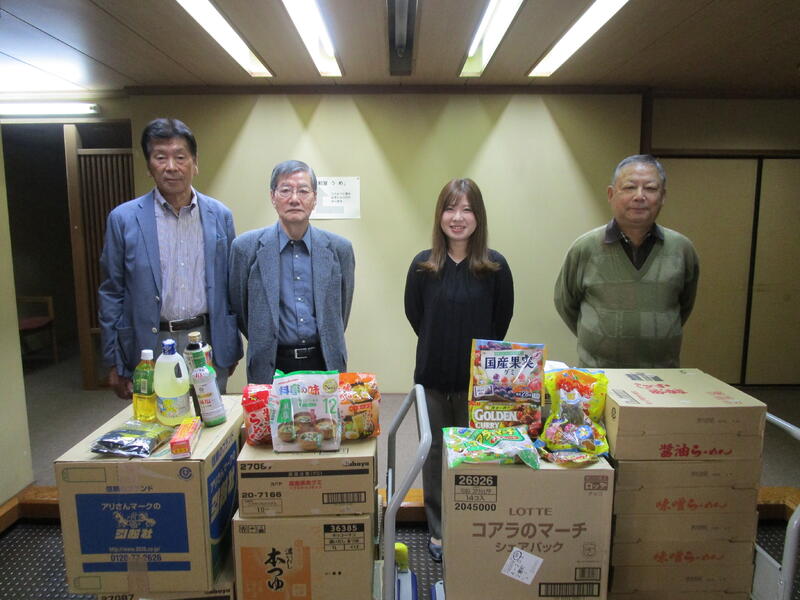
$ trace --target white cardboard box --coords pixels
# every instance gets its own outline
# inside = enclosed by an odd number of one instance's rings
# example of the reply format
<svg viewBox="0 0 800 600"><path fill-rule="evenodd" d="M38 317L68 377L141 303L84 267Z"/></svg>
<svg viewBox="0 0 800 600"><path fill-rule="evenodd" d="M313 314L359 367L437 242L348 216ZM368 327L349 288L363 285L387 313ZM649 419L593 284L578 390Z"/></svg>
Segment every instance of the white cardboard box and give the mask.
<svg viewBox="0 0 800 600"><path fill-rule="evenodd" d="M242 517L303 516L321 514L355 514L375 512L375 491L377 483L377 442L373 439L343 443L337 452L321 452L278 453L265 446L244 446L239 456L238 465L240 512Z"/></svg>
<svg viewBox="0 0 800 600"><path fill-rule="evenodd" d="M443 467L444 584L447 597L462 600L485 600L489 598L543 598L558 594L575 598L605 598L607 589L613 484L613 470L602 458L598 463L584 468L570 469L544 463L539 471L524 465L471 464L450 468L445 460Z"/></svg>
<svg viewBox="0 0 800 600"><path fill-rule="evenodd" d="M74 593L143 592L181 592L187 590L212 589L230 550L230 522L237 505L235 468L242 414L238 397L226 396L227 422L203 430L191 459L171 460L168 443L146 460L91 453L91 442L132 417L129 406L56 460L55 469L69 589Z"/></svg>

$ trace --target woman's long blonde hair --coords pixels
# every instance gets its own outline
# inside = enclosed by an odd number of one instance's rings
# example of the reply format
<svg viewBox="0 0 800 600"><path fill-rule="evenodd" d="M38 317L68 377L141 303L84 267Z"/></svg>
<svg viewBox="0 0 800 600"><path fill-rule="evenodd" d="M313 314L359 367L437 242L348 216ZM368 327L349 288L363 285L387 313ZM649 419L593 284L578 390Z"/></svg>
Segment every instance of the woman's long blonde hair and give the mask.
<svg viewBox="0 0 800 600"><path fill-rule="evenodd" d="M435 209L432 237L432 250L428 260L418 265L421 270L439 274L444 266L448 249L448 239L441 227L441 220L445 209L454 205L463 197L468 201L476 220L476 229L468 240L467 255L469 269L475 275L479 276L491 271L496 271L500 268L499 264L489 259L488 250L488 239L486 211L481 192L477 184L468 178L450 180L441 190Z"/></svg>

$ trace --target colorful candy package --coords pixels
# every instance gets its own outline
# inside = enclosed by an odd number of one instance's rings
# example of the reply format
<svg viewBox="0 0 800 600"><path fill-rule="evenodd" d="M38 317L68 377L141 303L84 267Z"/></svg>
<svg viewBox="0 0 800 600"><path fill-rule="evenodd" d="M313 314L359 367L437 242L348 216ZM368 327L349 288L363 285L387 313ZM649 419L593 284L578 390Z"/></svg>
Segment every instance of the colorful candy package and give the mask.
<svg viewBox="0 0 800 600"><path fill-rule="evenodd" d="M344 439L349 440L365 439L378 436L380 432L380 425L379 418L381 397L375 375L370 373L339 373L339 414L341 419Z"/></svg>
<svg viewBox="0 0 800 600"><path fill-rule="evenodd" d="M452 427L443 429L443 438L449 467L455 467L462 463L483 463L512 464L521 462L535 469L539 469L539 460L537 452L523 425L492 430Z"/></svg>

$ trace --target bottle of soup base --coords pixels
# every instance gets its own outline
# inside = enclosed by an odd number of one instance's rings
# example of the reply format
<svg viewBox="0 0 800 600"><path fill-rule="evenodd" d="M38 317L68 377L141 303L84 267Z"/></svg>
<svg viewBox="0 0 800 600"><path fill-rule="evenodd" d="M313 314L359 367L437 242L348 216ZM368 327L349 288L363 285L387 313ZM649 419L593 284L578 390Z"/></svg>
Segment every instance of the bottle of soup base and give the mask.
<svg viewBox="0 0 800 600"><path fill-rule="evenodd" d="M168 339L162 342L162 353L156 361L154 373L154 388L157 398L157 420L162 424L173 427L179 425L185 417L191 416L191 405L189 395L189 373L185 362L182 356L176 352L176 340Z"/></svg>
<svg viewBox="0 0 800 600"><path fill-rule="evenodd" d="M216 381L216 372L214 368L206 364L205 353L201 348L193 352L193 361L195 368L191 374L191 380L198 399L201 417L205 426L211 427L226 422L225 410Z"/></svg>

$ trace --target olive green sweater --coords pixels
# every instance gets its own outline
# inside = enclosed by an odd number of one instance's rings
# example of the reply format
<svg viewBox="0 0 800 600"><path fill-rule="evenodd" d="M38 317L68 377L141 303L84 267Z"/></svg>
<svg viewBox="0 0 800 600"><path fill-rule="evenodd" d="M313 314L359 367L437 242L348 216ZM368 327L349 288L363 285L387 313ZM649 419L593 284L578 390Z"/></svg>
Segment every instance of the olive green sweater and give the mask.
<svg viewBox="0 0 800 600"><path fill-rule="evenodd" d="M610 244L604 242L605 225L580 236L569 249L555 286L555 305L560 315L577 337L579 366L605 368L678 368L683 326L693 307L699 276L699 261L691 241L680 233L661 227L665 240L658 240L640 270L635 268L618 241Z"/></svg>

